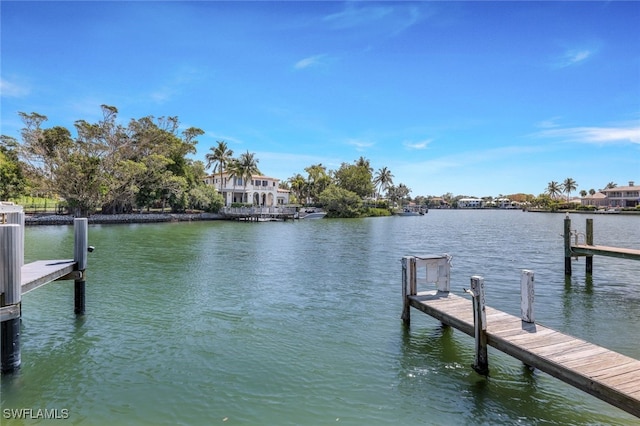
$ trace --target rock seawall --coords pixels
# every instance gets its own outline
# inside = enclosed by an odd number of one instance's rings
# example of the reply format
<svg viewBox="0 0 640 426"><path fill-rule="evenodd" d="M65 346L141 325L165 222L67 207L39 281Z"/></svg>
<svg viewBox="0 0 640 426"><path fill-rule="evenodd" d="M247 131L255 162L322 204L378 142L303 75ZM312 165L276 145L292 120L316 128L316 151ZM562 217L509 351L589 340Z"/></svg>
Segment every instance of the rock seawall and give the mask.
<svg viewBox="0 0 640 426"><path fill-rule="evenodd" d="M88 216L88 224L115 224L138 223L179 222L184 221L219 220L223 217L219 214L209 213L181 213L177 214L171 213L144 213L140 214L126 214L104 215L99 214ZM68 215L44 215L40 216L25 216L25 225L72 225L75 217Z"/></svg>

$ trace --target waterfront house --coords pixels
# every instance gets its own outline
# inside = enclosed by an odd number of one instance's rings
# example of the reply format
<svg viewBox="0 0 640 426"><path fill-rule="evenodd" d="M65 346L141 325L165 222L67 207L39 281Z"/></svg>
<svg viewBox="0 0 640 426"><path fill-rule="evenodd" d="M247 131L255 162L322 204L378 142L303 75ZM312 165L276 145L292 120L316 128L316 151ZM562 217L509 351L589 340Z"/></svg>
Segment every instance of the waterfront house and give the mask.
<svg viewBox="0 0 640 426"><path fill-rule="evenodd" d="M640 186L635 186L634 181L630 181L628 186L620 186L599 191L606 196L606 206L611 207L634 207L640 204Z"/></svg>
<svg viewBox="0 0 640 426"><path fill-rule="evenodd" d="M483 200L478 198L462 198L457 201L458 208L465 209L475 209L482 208L483 206Z"/></svg>
<svg viewBox="0 0 640 426"><path fill-rule="evenodd" d="M580 199L581 205L586 206L602 207L606 207L608 204L607 196L601 192L597 192L592 195L588 195Z"/></svg>
<svg viewBox="0 0 640 426"><path fill-rule="evenodd" d="M250 181L244 182L242 177L234 176L226 172L222 174L213 174L205 178L205 183L209 185L213 185L222 195L225 201L225 206L230 206L235 203L251 204L257 206L272 207L286 205L289 203L289 198L290 192L279 188L279 179L260 175L253 175Z"/></svg>

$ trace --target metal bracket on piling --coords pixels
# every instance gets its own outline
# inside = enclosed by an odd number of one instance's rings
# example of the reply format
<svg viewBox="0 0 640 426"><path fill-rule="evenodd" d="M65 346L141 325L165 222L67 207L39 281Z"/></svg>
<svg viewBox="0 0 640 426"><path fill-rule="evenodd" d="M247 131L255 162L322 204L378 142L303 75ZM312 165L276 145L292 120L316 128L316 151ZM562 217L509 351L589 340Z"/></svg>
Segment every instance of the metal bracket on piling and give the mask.
<svg viewBox="0 0 640 426"><path fill-rule="evenodd" d="M65 275L57 279L58 280L85 280L85 271L83 270L79 270L75 271L72 271Z"/></svg>

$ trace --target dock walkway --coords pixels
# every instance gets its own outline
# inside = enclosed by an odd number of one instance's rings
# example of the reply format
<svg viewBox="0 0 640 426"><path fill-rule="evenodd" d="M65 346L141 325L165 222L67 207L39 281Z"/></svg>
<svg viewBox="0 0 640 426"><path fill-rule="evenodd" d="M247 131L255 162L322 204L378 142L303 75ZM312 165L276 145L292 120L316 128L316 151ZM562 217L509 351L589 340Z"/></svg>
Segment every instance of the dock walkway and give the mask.
<svg viewBox="0 0 640 426"><path fill-rule="evenodd" d="M520 318L486 306L487 340L488 344L532 367L549 374L635 416L640 418L640 361L538 324L525 322ZM474 317L471 300L446 292L434 290L406 296L411 306L435 318L444 324L451 326L473 337L474 333Z"/></svg>
<svg viewBox="0 0 640 426"><path fill-rule="evenodd" d="M53 281L64 279L73 279L72 274L74 274L77 263L73 260L65 259L67 260L41 260L26 264L21 267L21 294L27 293ZM6 306L0 307L0 322L20 317L20 304Z"/></svg>

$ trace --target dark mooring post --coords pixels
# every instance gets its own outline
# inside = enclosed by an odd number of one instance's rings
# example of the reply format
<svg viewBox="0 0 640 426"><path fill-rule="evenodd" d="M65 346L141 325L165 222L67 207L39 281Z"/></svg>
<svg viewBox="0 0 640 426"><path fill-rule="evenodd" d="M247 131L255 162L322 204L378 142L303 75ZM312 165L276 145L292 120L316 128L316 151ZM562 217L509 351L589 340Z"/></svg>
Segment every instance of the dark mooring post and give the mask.
<svg viewBox="0 0 640 426"><path fill-rule="evenodd" d="M88 242L88 218L74 218L74 260L76 263L76 271L79 271L79 275L74 282L74 313L77 315L83 315L85 312L85 289L86 285L85 278L85 272L87 264Z"/></svg>
<svg viewBox="0 0 640 426"><path fill-rule="evenodd" d="M567 212L564 222L564 246L565 276L572 276L571 257L571 220Z"/></svg>
<svg viewBox="0 0 640 426"><path fill-rule="evenodd" d="M486 318L485 299L484 278L480 276L471 276L471 287L468 292L472 295L474 317L475 347L476 353L473 368L477 373L487 376L489 372L487 348L487 336L486 331L487 327Z"/></svg>
<svg viewBox="0 0 640 426"><path fill-rule="evenodd" d="M11 318L1 322L0 363L0 369L2 373L10 373L20 368L21 361L20 346L20 328L21 280L21 263L22 257L19 251L22 246L22 236L20 224L1 224L0 229L0 290L4 293L0 300L1 307L17 307L17 314Z"/></svg>
<svg viewBox="0 0 640 426"><path fill-rule="evenodd" d="M586 219L586 245L593 245L593 219ZM593 255L586 256L585 269L586 274L592 274L593 266Z"/></svg>
<svg viewBox="0 0 640 426"><path fill-rule="evenodd" d="M401 317L405 325L410 325L410 306L408 296L417 294L416 265L416 258L412 256L406 256L402 258L402 287L403 309Z"/></svg>

